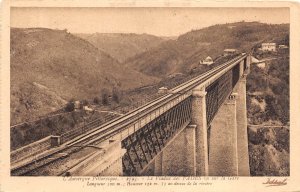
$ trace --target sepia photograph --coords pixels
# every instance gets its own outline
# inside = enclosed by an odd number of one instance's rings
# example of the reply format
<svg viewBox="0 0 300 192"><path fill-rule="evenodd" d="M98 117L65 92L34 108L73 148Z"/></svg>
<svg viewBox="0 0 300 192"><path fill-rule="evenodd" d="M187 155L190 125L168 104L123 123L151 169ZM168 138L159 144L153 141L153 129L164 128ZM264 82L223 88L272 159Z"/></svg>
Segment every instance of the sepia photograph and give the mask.
<svg viewBox="0 0 300 192"><path fill-rule="evenodd" d="M300 169L299 165L300 107L300 77L299 32L300 4L296 2L239 1L229 2L182 0L149 2L143 1L96 1L92 0L52 1L0 0L0 90L0 192L37 191L110 191L155 192L234 191L264 191L268 192L287 191L299 191Z"/></svg>
<svg viewBox="0 0 300 192"><path fill-rule="evenodd" d="M248 176L290 176L290 9L285 7L264 7L260 8L234 7L211 8L201 7L91 7L11 7L10 13L10 176Z"/></svg>

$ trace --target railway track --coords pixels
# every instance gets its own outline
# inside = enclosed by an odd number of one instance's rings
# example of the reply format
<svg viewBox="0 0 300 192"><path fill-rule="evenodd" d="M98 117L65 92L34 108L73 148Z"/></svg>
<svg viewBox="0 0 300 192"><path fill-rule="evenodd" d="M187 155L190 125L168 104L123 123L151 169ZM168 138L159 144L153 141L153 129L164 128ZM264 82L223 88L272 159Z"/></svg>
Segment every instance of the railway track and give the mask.
<svg viewBox="0 0 300 192"><path fill-rule="evenodd" d="M116 118L111 121L107 122L96 128L65 143L61 146L55 149L33 161L29 162L25 164L11 169L11 175L30 175L34 172L40 168L63 159L67 158L70 154L75 153L79 151L86 146L91 145L95 145L100 143L117 134L127 128L127 126L141 118L145 116L150 112L179 97L181 94L186 93L191 90L198 85L203 83L207 81L212 77L221 73L221 72L230 70L236 64L248 55L241 55L200 75L185 82L174 88L170 90L172 92L157 98L150 102L129 112L123 116Z"/></svg>

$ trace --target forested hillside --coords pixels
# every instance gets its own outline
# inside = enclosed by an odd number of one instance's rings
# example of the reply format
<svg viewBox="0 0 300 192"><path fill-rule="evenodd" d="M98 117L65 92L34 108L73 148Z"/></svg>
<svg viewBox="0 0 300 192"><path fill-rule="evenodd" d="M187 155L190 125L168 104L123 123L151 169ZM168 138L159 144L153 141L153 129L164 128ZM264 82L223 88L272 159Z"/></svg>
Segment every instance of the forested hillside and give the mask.
<svg viewBox="0 0 300 192"><path fill-rule="evenodd" d="M200 60L210 56L214 59L215 58L222 54L225 48L233 48L237 49L241 52L248 52L253 48L251 47L259 46L261 42L268 41L282 42L288 37L289 31L289 25L285 24L279 25L272 25L255 22L240 22L236 23L224 24L216 25L201 29L192 31L179 36L177 40L170 40L162 43L158 46L133 57L126 61L126 65L137 70L149 75L160 77L171 74L181 72L183 73L188 71L197 66Z"/></svg>
<svg viewBox="0 0 300 192"><path fill-rule="evenodd" d="M247 78L247 102L248 124L249 151L251 175L258 176L288 176L290 173L289 165L290 155L289 145L290 141L289 123L290 119L289 113L290 107L289 82L289 55L287 52L283 53L260 53L254 52L255 55L261 58L266 57L278 57L278 59L268 61L263 64L255 64L251 65L251 71Z"/></svg>
<svg viewBox="0 0 300 192"><path fill-rule="evenodd" d="M25 29L11 28L11 45L10 49L11 63L11 123L13 124L27 120L31 120L41 115L46 114L63 106L69 100L73 98L81 100L98 96L104 88L111 89L115 87L122 90L141 86L153 83L155 79L120 65L120 63L109 55L100 50L85 40L71 34L65 30L57 30L38 28Z"/></svg>
<svg viewBox="0 0 300 192"><path fill-rule="evenodd" d="M261 68L256 65L251 65L251 72L247 78L247 90L249 94L247 98L248 111L249 123L252 124L259 124L270 121L270 122L275 121L281 124L285 125L289 123L289 57L281 58L280 59L267 62L264 68Z"/></svg>

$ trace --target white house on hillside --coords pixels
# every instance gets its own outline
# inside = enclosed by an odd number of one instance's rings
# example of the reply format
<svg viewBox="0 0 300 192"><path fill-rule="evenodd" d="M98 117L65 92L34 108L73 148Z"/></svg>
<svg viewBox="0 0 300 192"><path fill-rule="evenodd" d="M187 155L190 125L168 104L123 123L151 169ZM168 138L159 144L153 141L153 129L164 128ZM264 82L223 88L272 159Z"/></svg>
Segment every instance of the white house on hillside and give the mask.
<svg viewBox="0 0 300 192"><path fill-rule="evenodd" d="M286 45L279 45L279 47L278 45L279 49L286 49L290 48Z"/></svg>
<svg viewBox="0 0 300 192"><path fill-rule="evenodd" d="M202 60L199 62L200 64L209 65L213 64L213 60L209 55L206 59Z"/></svg>
<svg viewBox="0 0 300 192"><path fill-rule="evenodd" d="M237 50L235 49L225 49L224 52L224 56L236 54L237 52Z"/></svg>
<svg viewBox="0 0 300 192"><path fill-rule="evenodd" d="M262 51L276 51L276 43L262 43L261 47Z"/></svg>
<svg viewBox="0 0 300 192"><path fill-rule="evenodd" d="M168 92L168 88L164 87L160 87L158 91L158 93L163 94Z"/></svg>

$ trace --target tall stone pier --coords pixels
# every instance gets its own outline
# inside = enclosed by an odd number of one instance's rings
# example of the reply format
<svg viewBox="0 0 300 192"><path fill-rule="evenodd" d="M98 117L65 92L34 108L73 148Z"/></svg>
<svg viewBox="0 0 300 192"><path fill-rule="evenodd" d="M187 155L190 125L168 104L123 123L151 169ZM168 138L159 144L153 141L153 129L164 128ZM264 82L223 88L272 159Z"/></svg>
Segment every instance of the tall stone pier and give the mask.
<svg viewBox="0 0 300 192"><path fill-rule="evenodd" d="M249 69L249 63L248 58L240 62L240 78L233 90L233 92L219 109L210 126L209 143L209 176L248 176L250 175L248 145L247 126L246 87L246 80L247 70L245 71L245 66Z"/></svg>
<svg viewBox="0 0 300 192"><path fill-rule="evenodd" d="M240 80L237 84L235 88L235 92L237 92L236 104L236 108L237 130L237 136L238 156L238 175L241 176L250 176L249 160L248 145L247 123L247 119L246 100L246 75L243 75Z"/></svg>
<svg viewBox="0 0 300 192"><path fill-rule="evenodd" d="M237 132L236 109L236 98L237 94L233 93L229 97L221 107L211 123L210 139L209 148L209 176L238 176L238 162L237 139Z"/></svg>
<svg viewBox="0 0 300 192"><path fill-rule="evenodd" d="M191 124L195 125L196 127L195 133L196 139L195 137L196 143L195 141L196 147L196 175L199 176L207 176L208 174L208 152L207 133L207 129L206 108L206 97L205 99L206 93L203 87L197 87L193 90L192 95L192 111Z"/></svg>
<svg viewBox="0 0 300 192"><path fill-rule="evenodd" d="M155 171L156 169L155 175L159 176L158 172L159 173L164 176L196 176L196 168L195 149L196 151L195 144L195 134L196 126L192 125L188 125L184 130L177 135L174 139L164 150L161 154L159 154L155 161Z"/></svg>

